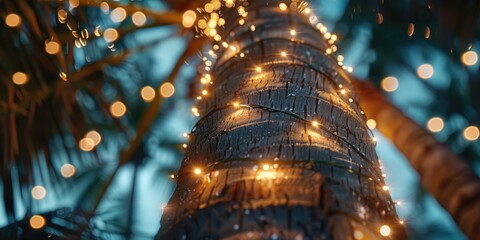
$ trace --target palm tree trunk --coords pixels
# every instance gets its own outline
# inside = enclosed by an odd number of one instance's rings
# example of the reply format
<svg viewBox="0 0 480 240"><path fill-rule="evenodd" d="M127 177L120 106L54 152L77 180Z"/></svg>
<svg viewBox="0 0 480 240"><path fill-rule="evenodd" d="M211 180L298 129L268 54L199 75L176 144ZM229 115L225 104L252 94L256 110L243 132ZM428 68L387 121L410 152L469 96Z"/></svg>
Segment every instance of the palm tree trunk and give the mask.
<svg viewBox="0 0 480 240"><path fill-rule="evenodd" d="M355 86L360 96L361 104L368 116L376 121L378 130L389 139L404 155L420 176L421 183L449 213L463 232L471 239L480 239L480 179L465 161L456 156L446 145L440 143L429 133L411 119L403 114L401 110L392 105L381 93L368 83L356 80Z"/></svg>
<svg viewBox="0 0 480 240"><path fill-rule="evenodd" d="M223 10L227 23L221 34L223 39L235 48L226 48L218 54L218 59L211 75L214 81L208 90L211 95L200 102L199 109L204 112L192 132L189 146L179 172L178 185L169 203L165 209L157 239L271 239L370 239L381 238L379 230L384 225L390 226L391 234L385 238L404 239L405 233L396 216L394 205L387 191L383 190L384 184L372 141L349 80L331 56L325 54L326 44L318 30L311 26L306 17L296 11L280 11L278 1L249 1L249 12L244 25L238 24L236 8Z"/></svg>

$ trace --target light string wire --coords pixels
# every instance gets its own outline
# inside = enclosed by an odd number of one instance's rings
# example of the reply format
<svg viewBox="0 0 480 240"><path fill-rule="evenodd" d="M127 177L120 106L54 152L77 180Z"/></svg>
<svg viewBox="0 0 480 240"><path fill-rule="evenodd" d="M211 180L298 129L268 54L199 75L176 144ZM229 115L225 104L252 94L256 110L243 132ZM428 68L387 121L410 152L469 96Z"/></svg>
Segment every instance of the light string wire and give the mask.
<svg viewBox="0 0 480 240"><path fill-rule="evenodd" d="M282 113L311 124L314 125L324 131L334 136L343 141L351 148L364 160L368 162L372 161L360 151L356 146L351 143L344 137L337 134L326 128L317 122L315 121L309 120L295 113L277 109L262 105L254 104L239 104L236 107L235 104L226 104L226 105L215 108L210 111L201 117L193 127L191 132L194 133L200 123L201 124L207 118L215 113L226 109L232 107L236 108L237 107L246 107L254 109L260 109L265 110L271 112L275 112Z"/></svg>
<svg viewBox="0 0 480 240"><path fill-rule="evenodd" d="M262 164L267 165L272 164L273 169L277 167L273 166L276 164L285 166L286 165L300 165L304 169L309 170L309 167L314 167L318 165L326 165L338 168L346 171L350 173L367 179L374 182L378 186L383 187L381 179L379 178L376 179L369 175L363 174L362 175L362 171L357 171L351 168L344 165L338 164L332 161L316 160L313 159L309 160L300 159L298 160L284 160L264 161L260 161L254 158L231 158L219 161L212 162L205 166L202 170L207 170L208 172L212 172L219 169L217 166L230 163L241 162L249 162L252 164L257 165ZM360 170L365 168L358 164L359 163L349 162L350 164L358 165Z"/></svg>

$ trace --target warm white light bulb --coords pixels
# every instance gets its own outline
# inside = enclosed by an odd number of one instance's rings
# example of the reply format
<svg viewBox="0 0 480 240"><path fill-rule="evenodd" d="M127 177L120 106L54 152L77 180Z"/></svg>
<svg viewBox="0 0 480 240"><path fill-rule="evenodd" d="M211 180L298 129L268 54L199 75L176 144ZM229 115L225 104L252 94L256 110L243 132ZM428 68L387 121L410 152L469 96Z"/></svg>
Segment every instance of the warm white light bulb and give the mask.
<svg viewBox="0 0 480 240"><path fill-rule="evenodd" d="M380 234L383 236L389 236L391 234L391 230L389 226L388 225L385 225L381 226L380 230Z"/></svg>

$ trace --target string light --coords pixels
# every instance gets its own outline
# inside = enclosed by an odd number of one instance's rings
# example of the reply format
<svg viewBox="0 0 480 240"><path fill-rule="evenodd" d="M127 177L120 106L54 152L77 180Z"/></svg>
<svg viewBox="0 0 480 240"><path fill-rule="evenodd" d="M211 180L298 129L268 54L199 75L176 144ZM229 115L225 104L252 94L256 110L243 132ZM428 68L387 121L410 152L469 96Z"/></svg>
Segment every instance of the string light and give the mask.
<svg viewBox="0 0 480 240"><path fill-rule="evenodd" d="M362 231L355 229L353 234L354 238L355 239L359 239L357 240L363 239L364 235Z"/></svg>
<svg viewBox="0 0 480 240"><path fill-rule="evenodd" d="M110 17L113 22L121 22L125 20L127 15L127 13L125 9L121 7L118 7L111 11Z"/></svg>
<svg viewBox="0 0 480 240"><path fill-rule="evenodd" d="M184 148L187 148L189 146L186 144L182 144L183 149Z"/></svg>
<svg viewBox="0 0 480 240"><path fill-rule="evenodd" d="M465 128L463 132L463 135L466 140L470 141L474 141L478 139L480 135L480 132L478 127L476 126L470 126L466 128Z"/></svg>
<svg viewBox="0 0 480 240"><path fill-rule="evenodd" d="M40 200L46 197L47 193L46 189L42 186L38 185L34 187L33 187L31 191L31 194L34 199L39 200Z"/></svg>
<svg viewBox="0 0 480 240"><path fill-rule="evenodd" d="M390 235L391 234L391 230L389 226L388 225L385 225L381 226L380 230L380 234L383 236L385 236L385 237Z"/></svg>
<svg viewBox="0 0 480 240"><path fill-rule="evenodd" d="M103 35L103 39L104 37L105 41L110 42L108 43L116 41L118 38L118 33L116 29L112 28L108 28L104 31Z"/></svg>
<svg viewBox="0 0 480 240"><path fill-rule="evenodd" d="M22 22L22 18L18 15L14 13L10 13L5 17L5 21L6 25L13 28L14 27L18 27Z"/></svg>
<svg viewBox="0 0 480 240"><path fill-rule="evenodd" d="M260 67L256 67L255 71L256 70L258 72L262 72L262 68Z"/></svg>
<svg viewBox="0 0 480 240"><path fill-rule="evenodd" d="M234 0L225 0L226 7L230 8L234 6L235 6Z"/></svg>
<svg viewBox="0 0 480 240"><path fill-rule="evenodd" d="M333 44L336 40L337 42L338 36L336 34L332 34L330 38L331 44ZM340 54L339 56L341 56Z"/></svg>
<svg viewBox="0 0 480 240"><path fill-rule="evenodd" d="M373 119L368 119L366 122L366 123L368 127L368 128L372 130L376 128L376 124L377 125L375 120Z"/></svg>
<svg viewBox="0 0 480 240"><path fill-rule="evenodd" d="M171 179L174 179L175 177L174 173L173 175L172 173L170 176Z"/></svg>
<svg viewBox="0 0 480 240"><path fill-rule="evenodd" d="M210 74L205 74L205 78L209 81L213 80L212 79Z"/></svg>
<svg viewBox="0 0 480 240"><path fill-rule="evenodd" d="M205 29L207 27L207 23L206 20L202 19L200 19L197 24L197 26L201 29ZM188 27L188 24L187 25Z"/></svg>
<svg viewBox="0 0 480 240"><path fill-rule="evenodd" d="M79 148L83 151L87 151L85 152L91 151L95 148L95 144L93 140L89 138L85 137L86 138L82 138L79 142Z"/></svg>
<svg viewBox="0 0 480 240"><path fill-rule="evenodd" d="M109 4L106 2L101 2L100 4L100 8L102 12L107 13L109 12Z"/></svg>
<svg viewBox="0 0 480 240"><path fill-rule="evenodd" d="M399 85L397 78L396 78L392 76L389 76L385 78L381 81L381 86L384 91L389 92L393 92L397 90Z"/></svg>
<svg viewBox="0 0 480 240"><path fill-rule="evenodd" d="M430 32L431 34L430 28L427 26L426 26L424 34L424 36L427 40L430 36Z"/></svg>
<svg viewBox="0 0 480 240"><path fill-rule="evenodd" d="M321 32L320 33L324 34L328 31L327 27L320 23L316 25L317 29Z"/></svg>
<svg viewBox="0 0 480 240"><path fill-rule="evenodd" d="M407 34L408 36L412 36L414 33L415 28L413 23L409 23L407 30Z"/></svg>
<svg viewBox="0 0 480 240"><path fill-rule="evenodd" d="M69 4L71 9L75 8L79 6L79 0L69 0Z"/></svg>
<svg viewBox="0 0 480 240"><path fill-rule="evenodd" d="M240 105L240 103L238 102L234 102L233 105L234 107L238 108Z"/></svg>
<svg viewBox="0 0 480 240"><path fill-rule="evenodd" d="M85 39L84 40L89 38L89 33L88 29L85 29L81 31L81 39Z"/></svg>
<svg viewBox="0 0 480 240"><path fill-rule="evenodd" d="M12 75L12 82L17 85L23 85L27 83L29 79L28 80L28 75L22 72L17 72Z"/></svg>
<svg viewBox="0 0 480 240"><path fill-rule="evenodd" d="M421 64L417 69L417 74L420 78L424 79L428 79L432 77L434 73L434 70L432 65L428 64Z"/></svg>
<svg viewBox="0 0 480 240"><path fill-rule="evenodd" d="M68 15L67 11L66 11L63 9L59 9L57 13L57 17L59 21L59 22L64 23L66 22Z"/></svg>
<svg viewBox="0 0 480 240"><path fill-rule="evenodd" d="M210 36L214 36L217 35L217 30L215 29L210 29L209 34Z"/></svg>
<svg viewBox="0 0 480 240"><path fill-rule="evenodd" d="M133 24L140 27L141 26L143 26L146 22L147 19L145 14L143 12L139 11L133 13L132 18L131 16Z"/></svg>
<svg viewBox="0 0 480 240"><path fill-rule="evenodd" d="M280 2L279 7L281 11L286 11L288 7L285 3L281 3Z"/></svg>
<svg viewBox="0 0 480 240"><path fill-rule="evenodd" d="M102 31L100 27L101 26L96 26L94 30L94 35L98 37L100 37L102 35Z"/></svg>
<svg viewBox="0 0 480 240"><path fill-rule="evenodd" d="M155 89L150 86L146 86L141 89L141 95L142 99L146 102L150 102L154 99L155 95Z"/></svg>
<svg viewBox="0 0 480 240"><path fill-rule="evenodd" d="M330 39L331 37L331 33L327 32L324 34L324 38L326 39Z"/></svg>
<svg viewBox="0 0 480 240"><path fill-rule="evenodd" d="M61 72L60 71L59 76L63 81L67 81L67 76L65 72Z"/></svg>
<svg viewBox="0 0 480 240"><path fill-rule="evenodd" d="M312 126L316 127L320 126L319 125L318 121L313 121L312 124Z"/></svg>
<svg viewBox="0 0 480 240"><path fill-rule="evenodd" d="M200 175L202 172L203 171L199 168L195 168L194 171L194 172L196 175Z"/></svg>
<svg viewBox="0 0 480 240"><path fill-rule="evenodd" d="M282 57L284 57L288 54L284 51L282 51L281 54Z"/></svg>
<svg viewBox="0 0 480 240"><path fill-rule="evenodd" d="M162 97L166 98L170 98L175 92L175 88L173 84L169 82L166 82L162 84L160 88L160 93Z"/></svg>
<svg viewBox="0 0 480 240"><path fill-rule="evenodd" d="M444 127L444 123L442 118L438 117L434 117L430 119L429 119L427 123L427 127L429 131L434 132L440 132Z"/></svg>
<svg viewBox="0 0 480 240"><path fill-rule="evenodd" d="M211 13L214 9L214 8L213 4L209 3L207 3L206 5L205 3L204 9L207 13Z"/></svg>
<svg viewBox="0 0 480 240"><path fill-rule="evenodd" d="M266 169L257 172L257 174L256 179L259 180L266 179L270 180L278 178L277 177L277 175L276 171L270 169L270 167L269 166L267 170L264 170Z"/></svg>
<svg viewBox="0 0 480 240"><path fill-rule="evenodd" d="M216 10L220 9L221 5L221 4L220 0L212 0L211 3L213 6L214 10Z"/></svg>
<svg viewBox="0 0 480 240"><path fill-rule="evenodd" d="M385 186L382 187L383 192L384 191L388 191L389 189L389 187L385 185Z"/></svg>
<svg viewBox="0 0 480 240"><path fill-rule="evenodd" d="M29 221L31 228L36 229L40 229L45 226L46 222L45 218L39 215L33 215L30 219Z"/></svg>
<svg viewBox="0 0 480 240"><path fill-rule="evenodd" d="M85 136L85 138L88 138L92 140L92 141L95 146L97 145L101 142L102 138L101 136L97 131L93 130L91 131L89 131Z"/></svg>
<svg viewBox="0 0 480 240"><path fill-rule="evenodd" d="M476 52L471 50L462 54L461 59L462 63L467 66L472 66L476 64L478 60L478 56Z"/></svg>
<svg viewBox="0 0 480 240"><path fill-rule="evenodd" d="M224 26L225 24L225 19L221 18L219 19L217 24L220 26Z"/></svg>
<svg viewBox="0 0 480 240"><path fill-rule="evenodd" d="M268 164L264 164L262 168L263 168L263 170L267 171L268 169L269 171L270 167Z"/></svg>
<svg viewBox="0 0 480 240"><path fill-rule="evenodd" d="M377 22L378 24L382 24L384 19L383 16L383 14L381 13L377 13Z"/></svg>
<svg viewBox="0 0 480 240"><path fill-rule="evenodd" d="M244 6L239 6L237 9L239 16L246 17L247 15L247 13Z"/></svg>
<svg viewBox="0 0 480 240"><path fill-rule="evenodd" d="M197 14L193 11L192 10L188 10L183 14L182 23L183 27L187 28L191 28L194 25L197 18ZM203 21L202 24L203 28L207 27L206 26L206 21ZM200 25L200 22L199 23Z"/></svg>
<svg viewBox="0 0 480 240"><path fill-rule="evenodd" d="M68 178L72 177L75 173L76 171L75 167L71 164L69 164L67 163L62 166L60 170L61 174L64 178Z"/></svg>
<svg viewBox="0 0 480 240"><path fill-rule="evenodd" d="M117 118L121 117L125 114L127 109L126 108L125 104L120 101L115 101L110 107L110 111L113 116Z"/></svg>
<svg viewBox="0 0 480 240"><path fill-rule="evenodd" d="M295 36L296 34L296 30L292 29L291 31L290 29L290 35Z"/></svg>

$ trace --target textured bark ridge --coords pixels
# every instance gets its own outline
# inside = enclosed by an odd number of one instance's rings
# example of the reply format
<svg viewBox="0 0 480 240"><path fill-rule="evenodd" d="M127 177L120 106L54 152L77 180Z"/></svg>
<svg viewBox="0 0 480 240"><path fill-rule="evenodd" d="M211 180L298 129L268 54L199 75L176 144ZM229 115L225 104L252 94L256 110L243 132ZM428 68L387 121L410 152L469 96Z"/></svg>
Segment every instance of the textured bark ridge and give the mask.
<svg viewBox="0 0 480 240"><path fill-rule="evenodd" d="M347 78L331 56L325 55L326 44L318 30L311 26L306 17L294 11L282 12L278 7L279 1L250 1L249 12L244 25L239 25L232 10L223 11L228 21L221 37L246 55L240 58L239 52L226 49L220 53L212 74L214 81L209 90L211 95L200 102L201 118L192 131L190 143L179 173L178 186L164 212L157 239L363 239L383 238L379 233L380 226L389 225L393 233L384 238L405 239L405 233L396 215L393 203L388 193L381 189L384 185L372 139L368 132L354 93ZM203 170L201 174L194 174L195 167ZM297 30L295 36L290 33L291 29ZM255 32L250 29L250 25L255 25ZM283 50L287 56L280 55Z"/></svg>

